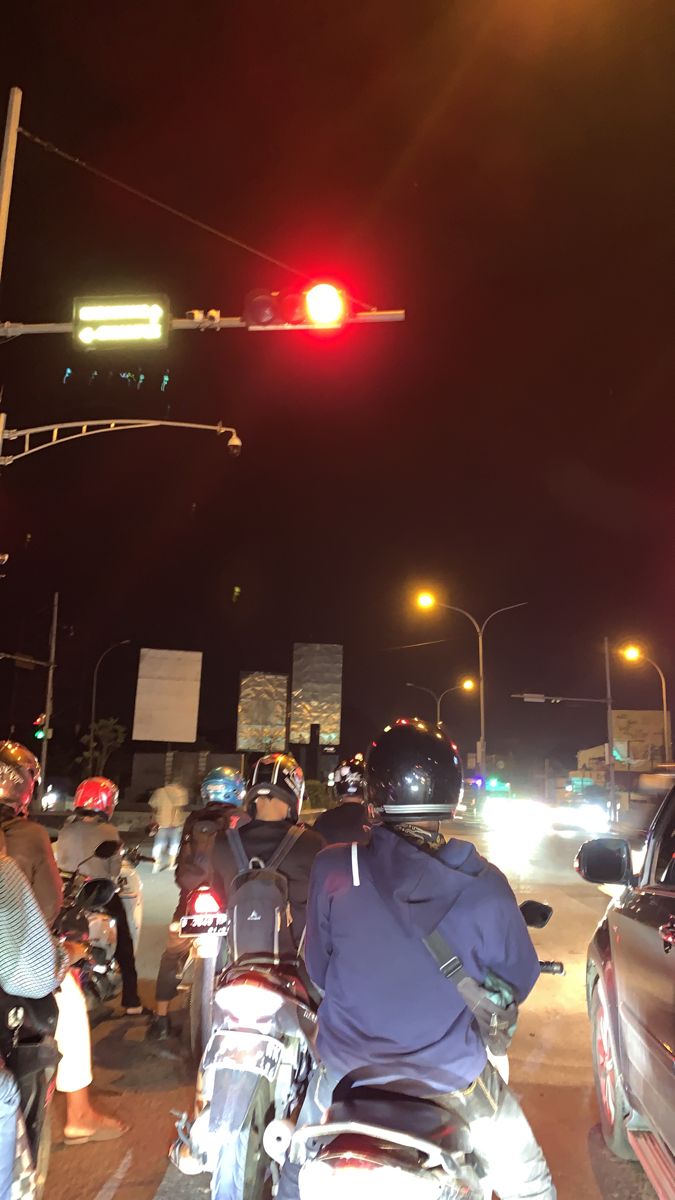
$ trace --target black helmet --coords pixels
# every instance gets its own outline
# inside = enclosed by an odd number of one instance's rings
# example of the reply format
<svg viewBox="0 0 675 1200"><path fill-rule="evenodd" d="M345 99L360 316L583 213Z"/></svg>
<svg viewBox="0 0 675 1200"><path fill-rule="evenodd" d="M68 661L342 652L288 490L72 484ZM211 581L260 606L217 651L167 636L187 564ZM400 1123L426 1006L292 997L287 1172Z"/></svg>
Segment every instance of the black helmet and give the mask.
<svg viewBox="0 0 675 1200"><path fill-rule="evenodd" d="M303 771L292 755L276 753L261 758L256 762L249 780L245 801L247 807L259 796L275 797L284 801L288 804L292 821L297 821L302 807L305 787Z"/></svg>
<svg viewBox="0 0 675 1200"><path fill-rule="evenodd" d="M386 823L412 823L417 820L444 820L452 817L463 793L462 767L456 746L436 727L415 718L399 718L374 741L369 752L366 769L367 796L376 811Z"/></svg>
<svg viewBox="0 0 675 1200"><path fill-rule="evenodd" d="M352 759L342 761L335 771L334 785L337 796L344 800L357 799L363 798L365 791L365 766L362 754L357 754Z"/></svg>

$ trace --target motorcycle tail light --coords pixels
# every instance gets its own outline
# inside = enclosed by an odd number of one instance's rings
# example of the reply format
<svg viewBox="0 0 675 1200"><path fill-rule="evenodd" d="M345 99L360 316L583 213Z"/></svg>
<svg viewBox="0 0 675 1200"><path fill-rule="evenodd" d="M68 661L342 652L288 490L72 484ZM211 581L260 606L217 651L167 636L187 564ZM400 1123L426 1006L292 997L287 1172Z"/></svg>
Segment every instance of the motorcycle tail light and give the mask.
<svg viewBox="0 0 675 1200"><path fill-rule="evenodd" d="M270 989L253 984L234 983L217 989L215 993L215 1001L220 1009L236 1020L238 1024L249 1026L257 1025L273 1016L277 1013L284 1003L284 997Z"/></svg>
<svg viewBox="0 0 675 1200"><path fill-rule="evenodd" d="M192 893L188 901L188 915L203 915L221 913L221 904L219 899L211 889L206 886L202 886Z"/></svg>
<svg viewBox="0 0 675 1200"><path fill-rule="evenodd" d="M299 1184L301 1200L357 1200L457 1200L465 1194L460 1183L458 1190L449 1176L443 1177L432 1171L409 1171L404 1168L356 1154L345 1154L316 1158L305 1163L300 1171Z"/></svg>

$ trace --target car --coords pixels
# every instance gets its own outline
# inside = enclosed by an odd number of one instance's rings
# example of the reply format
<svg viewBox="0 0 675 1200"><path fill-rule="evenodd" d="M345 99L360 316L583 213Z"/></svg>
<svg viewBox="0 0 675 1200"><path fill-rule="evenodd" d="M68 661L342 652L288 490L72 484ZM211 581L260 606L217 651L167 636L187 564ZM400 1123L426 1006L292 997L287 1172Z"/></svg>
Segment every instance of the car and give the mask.
<svg viewBox="0 0 675 1200"><path fill-rule="evenodd" d="M581 876L593 884L620 886L596 930L588 949L586 981L588 1010L591 1024L593 1063L602 1130L607 1147L620 1158L638 1158L659 1196L675 1198L675 950L675 791L673 787L659 809L648 832L644 860L636 875L629 842L617 837L601 837L583 844L575 863Z"/></svg>

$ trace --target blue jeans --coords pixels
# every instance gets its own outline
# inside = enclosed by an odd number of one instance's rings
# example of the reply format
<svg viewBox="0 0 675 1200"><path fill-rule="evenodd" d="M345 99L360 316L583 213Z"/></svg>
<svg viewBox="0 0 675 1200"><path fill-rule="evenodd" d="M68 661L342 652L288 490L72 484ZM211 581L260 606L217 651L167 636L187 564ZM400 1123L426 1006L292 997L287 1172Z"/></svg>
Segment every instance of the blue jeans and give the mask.
<svg viewBox="0 0 675 1200"><path fill-rule="evenodd" d="M178 826L159 827L154 839L152 855L157 866L163 866L171 863L171 859L175 859L178 852L182 833L182 827Z"/></svg>
<svg viewBox="0 0 675 1200"><path fill-rule="evenodd" d="M19 1088L12 1073L5 1068L0 1059L0 1200L10 1200L14 1171L16 1148L16 1136L17 1116L20 1100Z"/></svg>

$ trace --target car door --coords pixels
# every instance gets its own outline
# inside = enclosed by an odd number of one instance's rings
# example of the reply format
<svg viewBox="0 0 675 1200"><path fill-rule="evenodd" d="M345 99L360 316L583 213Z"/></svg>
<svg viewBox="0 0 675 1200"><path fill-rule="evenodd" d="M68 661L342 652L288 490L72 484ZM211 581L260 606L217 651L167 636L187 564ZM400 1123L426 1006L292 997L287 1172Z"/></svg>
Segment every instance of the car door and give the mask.
<svg viewBox="0 0 675 1200"><path fill-rule="evenodd" d="M675 938L675 795L674 791L666 802L655 825L652 842L639 886L626 892L610 916L613 958L615 963L623 1064L629 1090L639 1109L675 1155L675 947L671 948L669 937Z"/></svg>

